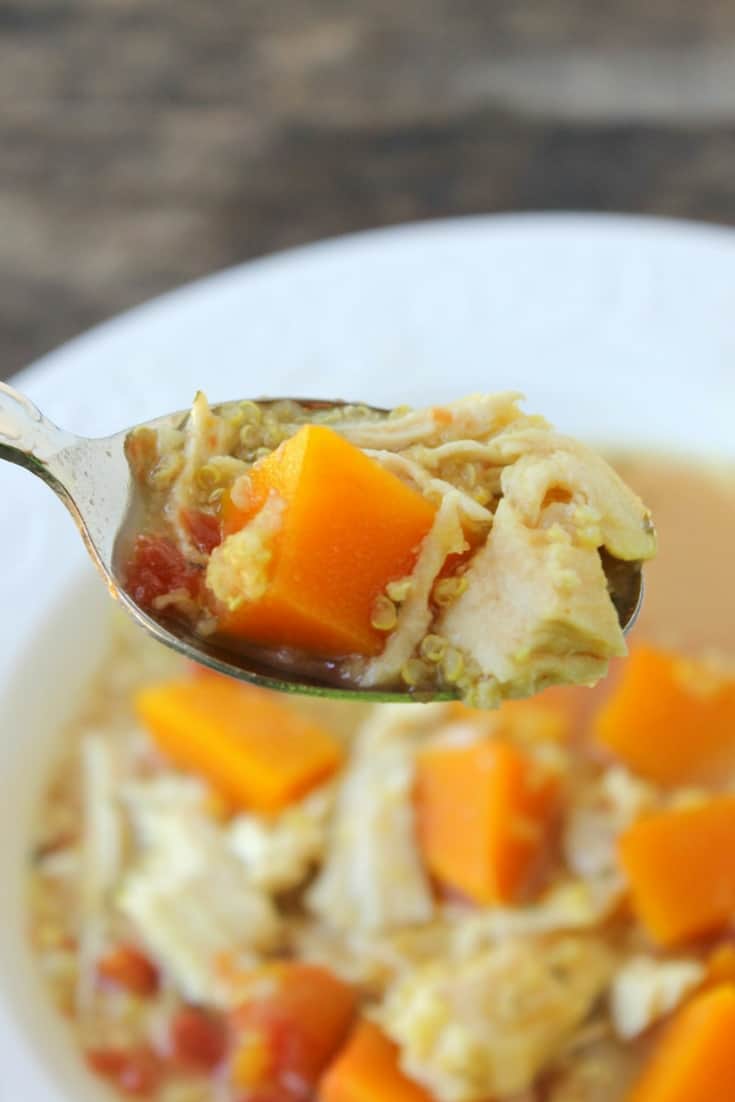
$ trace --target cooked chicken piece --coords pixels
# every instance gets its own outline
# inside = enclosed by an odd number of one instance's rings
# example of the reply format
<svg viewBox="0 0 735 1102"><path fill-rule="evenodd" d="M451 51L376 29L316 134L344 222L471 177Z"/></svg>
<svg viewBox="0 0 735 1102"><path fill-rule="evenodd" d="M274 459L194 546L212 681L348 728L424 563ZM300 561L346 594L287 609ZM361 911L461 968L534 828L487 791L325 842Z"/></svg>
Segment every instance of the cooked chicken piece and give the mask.
<svg viewBox="0 0 735 1102"><path fill-rule="evenodd" d="M553 683L592 684L605 674L609 658L625 653L624 641L599 554L601 547L622 561L644 561L655 553L656 539L649 512L611 467L589 448L546 427L512 423L480 447L486 464L492 460L503 467L500 482L502 493L487 542L475 556L466 575L467 590L439 620L434 630L460 649L468 660L469 681L487 679L496 698L527 695ZM460 446L446 443L434 451Z"/></svg>
<svg viewBox="0 0 735 1102"><path fill-rule="evenodd" d="M348 772L342 782L325 863L308 896L309 908L332 927L347 931L371 933L432 919L434 909L432 895L416 843L412 793L415 753L436 714L435 706L387 705L378 708L363 730Z"/></svg>
<svg viewBox="0 0 735 1102"><path fill-rule="evenodd" d="M510 462L503 472L501 483L504 496L524 524L532 528L549 526L549 519L559 523L583 546L603 546L615 557L624 561L644 561L653 557L656 550L656 537L649 511L604 459L582 443L545 429L525 429L504 433L500 441ZM563 508L549 512L549 506L554 504Z"/></svg>
<svg viewBox="0 0 735 1102"><path fill-rule="evenodd" d="M146 779L129 781L122 785L120 792L121 801L126 811L137 847L142 850L157 846L161 836L161 822L169 816L188 816L198 821L204 815L212 795L211 790L204 781L192 775L164 774Z"/></svg>
<svg viewBox="0 0 735 1102"><path fill-rule="evenodd" d="M425 539L411 578L411 589L399 612L397 624L381 654L363 666L359 675L359 681L366 688L395 681L400 675L403 668L429 630L433 614L431 606L432 588L448 557L463 552L467 547L460 520L456 491L450 491L443 499L430 531Z"/></svg>
<svg viewBox="0 0 735 1102"><path fill-rule="evenodd" d="M547 425L543 419L526 415L517 407L521 395L512 391L490 395L472 395L438 408L414 410L376 422L358 422L335 424L335 429L358 447L366 449L383 449L391 451L402 451L416 444L433 445L460 439L484 439L499 432L511 424L522 426Z"/></svg>
<svg viewBox="0 0 735 1102"><path fill-rule="evenodd" d="M619 904L624 893L622 884L611 879L606 881L561 880L535 904L515 907L496 906L471 912L467 915L455 914L451 929L452 947L457 954L464 956L477 953L506 938L537 938L542 935L587 931L605 922Z"/></svg>
<svg viewBox="0 0 735 1102"><path fill-rule="evenodd" d="M82 853L83 880L82 885L84 907L88 913L100 910L122 871L125 845L124 821L118 799L118 790L123 776L120 753L115 741L101 734L91 733L84 738L81 748L84 830Z"/></svg>
<svg viewBox="0 0 735 1102"><path fill-rule="evenodd" d="M706 970L702 962L692 959L660 960L653 957L637 956L625 962L615 975L610 991L610 1009L616 1031L623 1040L629 1040L645 1031L648 1027L672 1012L704 979Z"/></svg>
<svg viewBox="0 0 735 1102"><path fill-rule="evenodd" d="M323 856L327 844L329 820L334 806L334 788L327 786L310 793L305 799L285 809L276 818L252 814L243 814L236 817L227 830L228 847L244 865L250 883L270 894L294 888L303 882Z"/></svg>
<svg viewBox="0 0 735 1102"><path fill-rule="evenodd" d="M360 931L336 931L317 919L294 922L290 930L290 942L299 958L328 968L348 982L359 985L375 997L382 996L388 987L400 976L436 957L443 957L450 951L452 936L452 924L441 917L430 922L397 928L389 932L367 933Z"/></svg>
<svg viewBox="0 0 735 1102"><path fill-rule="evenodd" d="M165 424L155 429L144 426L133 430L126 441L126 454L133 474L137 481L146 484L152 491L163 492L168 491L180 473L184 461L185 433L181 430Z"/></svg>
<svg viewBox="0 0 735 1102"><path fill-rule="evenodd" d="M605 770L601 777L595 780L585 776L572 796L569 810L566 817L562 840L564 856L570 869L579 876L593 882L609 883L613 878L622 882L617 853L617 840L620 834L643 813L656 807L657 790L648 783L635 777L622 767L616 766Z"/></svg>
<svg viewBox="0 0 735 1102"><path fill-rule="evenodd" d="M508 940L479 954L461 959L446 959L423 965L396 981L376 1015L382 1026L402 1048L402 1068L425 1086L442 1102L476 1102L478 1098L502 1097L526 1090L583 1020L607 984L613 961L603 942L594 938L564 937L547 943Z"/></svg>
<svg viewBox="0 0 735 1102"><path fill-rule="evenodd" d="M281 938L282 924L269 898L250 883L240 861L229 852L222 832L211 822L185 807L178 812L162 810L156 821L152 813L147 816L148 848L122 882L117 905L133 923L141 939L187 1000L227 1005L229 988L219 978L217 962L227 954L256 961L260 953L274 948Z"/></svg>
<svg viewBox="0 0 735 1102"><path fill-rule="evenodd" d="M492 512L469 494L448 481L432 476L422 464L407 454L388 451L376 451L366 450L367 454L402 480L412 485L431 501L441 502L445 494L453 494L461 519L479 530L488 530L492 523Z"/></svg>
<svg viewBox="0 0 735 1102"><path fill-rule="evenodd" d="M271 493L263 507L252 520L240 530L230 535L211 553L206 572L206 584L219 601L232 612L245 603L258 600L267 589L274 539L282 525L284 508L284 501L278 495Z"/></svg>
<svg viewBox="0 0 735 1102"><path fill-rule="evenodd" d="M200 391L196 396L187 421L183 464L174 484L166 510L183 551L192 562L206 563L208 557L192 543L184 518L186 511L199 505L197 477L201 469L214 457L227 457L234 446L237 436L236 428L211 410L204 394Z"/></svg>
<svg viewBox="0 0 735 1102"><path fill-rule="evenodd" d="M498 686L499 696L527 696L555 683L593 684L606 673L609 659L626 653L618 617L610 599L598 550L577 545L559 524L549 529L528 527L507 499L501 500L496 511L494 524L485 546L478 551L467 572L467 588L440 618L436 630L475 663L481 677L489 677Z"/></svg>
<svg viewBox="0 0 735 1102"><path fill-rule="evenodd" d="M94 962L102 948L109 923L109 905L123 868L125 852L125 824L118 798L118 790L123 774L120 752L116 742L100 733L88 733L81 744L83 836L81 854L80 902L84 918L79 941L80 970L77 991L77 1006L80 1011L90 1010L94 999Z"/></svg>

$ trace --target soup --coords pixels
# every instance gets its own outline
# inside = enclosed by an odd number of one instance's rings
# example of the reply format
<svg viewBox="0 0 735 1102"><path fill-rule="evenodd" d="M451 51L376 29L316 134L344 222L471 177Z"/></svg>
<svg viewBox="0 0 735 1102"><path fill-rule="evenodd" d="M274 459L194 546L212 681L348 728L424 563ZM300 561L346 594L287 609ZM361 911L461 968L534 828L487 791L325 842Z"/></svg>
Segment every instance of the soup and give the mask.
<svg viewBox="0 0 735 1102"><path fill-rule="evenodd" d="M646 570L646 596L637 633L667 646L690 652L722 651L725 655L732 654L735 644L735 587L732 582L732 556L735 545L735 479L731 470L715 467L705 468L682 460L659 457L640 458L615 461L616 468L650 506L660 535L659 549L656 559Z"/></svg>
<svg viewBox="0 0 735 1102"><path fill-rule="evenodd" d="M579 1102L677 1101L735 1097L735 956L729 928L735 913L733 763L735 756L735 594L728 578L735 521L735 487L726 475L672 460L636 455L615 464L652 509L660 536L660 556L647 570L646 599L631 654L597 690L555 690L484 713L457 704L377 706L285 701L192 669L124 629L69 738L39 817L31 868L30 934L51 991L91 1069L124 1093L166 1102Z"/></svg>

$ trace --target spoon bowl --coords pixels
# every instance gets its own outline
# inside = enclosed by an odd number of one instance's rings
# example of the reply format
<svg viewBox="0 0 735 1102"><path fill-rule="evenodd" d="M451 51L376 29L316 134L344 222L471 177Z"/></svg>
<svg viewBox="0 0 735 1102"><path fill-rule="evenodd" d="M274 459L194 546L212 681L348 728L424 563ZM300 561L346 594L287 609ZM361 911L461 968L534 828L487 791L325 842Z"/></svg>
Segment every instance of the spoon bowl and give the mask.
<svg viewBox="0 0 735 1102"><path fill-rule="evenodd" d="M116 553L136 500L136 489L124 448L131 428L103 438L85 438L66 432L47 419L28 398L6 384L0 382L0 458L20 466L40 478L57 494L74 519L89 553L111 594L150 635L189 659L221 673L276 691L372 702L422 702L454 699L456 694L447 692L391 691L340 686L271 665L257 648L235 651L196 634L185 625L156 618L136 604L125 589ZM627 633L636 621L643 599L643 580L640 564L623 562L603 553L602 558L610 592L623 631ZM184 426L189 410L170 413L146 423L149 428ZM316 410L341 406L345 402L297 398L292 400L307 408ZM256 399L261 404L283 399Z"/></svg>

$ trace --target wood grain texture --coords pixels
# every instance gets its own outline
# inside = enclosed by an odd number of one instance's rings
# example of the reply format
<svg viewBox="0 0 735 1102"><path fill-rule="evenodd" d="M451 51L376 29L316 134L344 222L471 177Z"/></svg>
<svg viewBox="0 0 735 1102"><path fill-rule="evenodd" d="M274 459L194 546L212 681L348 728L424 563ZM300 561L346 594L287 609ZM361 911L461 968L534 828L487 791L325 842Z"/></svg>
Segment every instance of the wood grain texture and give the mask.
<svg viewBox="0 0 735 1102"><path fill-rule="evenodd" d="M329 235L419 218L514 209L638 210L733 223L735 207L735 6L728 0L623 0L590 4L588 0L310 0L217 0L0 0L0 377L104 317L189 279L240 260Z"/></svg>

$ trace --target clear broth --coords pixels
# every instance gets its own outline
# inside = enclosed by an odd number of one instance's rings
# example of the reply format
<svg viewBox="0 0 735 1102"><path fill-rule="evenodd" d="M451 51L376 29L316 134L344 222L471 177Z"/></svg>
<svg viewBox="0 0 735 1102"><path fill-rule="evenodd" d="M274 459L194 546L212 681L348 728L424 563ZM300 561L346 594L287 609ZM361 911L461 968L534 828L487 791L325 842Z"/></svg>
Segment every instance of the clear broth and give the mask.
<svg viewBox="0 0 735 1102"><path fill-rule="evenodd" d="M735 470L663 456L640 455L613 458L615 467L643 499L652 512L659 536L659 551L655 560L645 568L645 601L631 640L642 638L669 648L700 655L710 652L735 659Z"/></svg>

